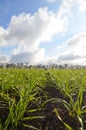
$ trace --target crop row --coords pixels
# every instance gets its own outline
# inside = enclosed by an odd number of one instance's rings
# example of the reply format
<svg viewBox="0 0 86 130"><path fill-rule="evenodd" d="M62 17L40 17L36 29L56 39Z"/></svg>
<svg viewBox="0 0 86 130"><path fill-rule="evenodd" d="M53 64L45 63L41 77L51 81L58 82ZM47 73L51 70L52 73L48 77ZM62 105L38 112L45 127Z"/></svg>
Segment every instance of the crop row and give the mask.
<svg viewBox="0 0 86 130"><path fill-rule="evenodd" d="M9 68L7 69L0 69L0 130L53 130L85 130L86 128L86 69L79 69L75 70L71 69L51 69L47 70L39 69L24 69L22 68L18 69L14 68Z"/></svg>

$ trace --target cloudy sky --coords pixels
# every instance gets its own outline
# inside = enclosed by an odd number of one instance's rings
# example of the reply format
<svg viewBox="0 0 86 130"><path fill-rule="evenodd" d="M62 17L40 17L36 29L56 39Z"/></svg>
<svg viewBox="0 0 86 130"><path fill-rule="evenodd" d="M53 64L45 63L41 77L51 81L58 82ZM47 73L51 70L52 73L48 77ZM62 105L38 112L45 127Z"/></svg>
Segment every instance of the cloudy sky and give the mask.
<svg viewBox="0 0 86 130"><path fill-rule="evenodd" d="M52 63L61 64L67 63L70 64L75 64L86 65L86 0L13 0L0 0L0 63L8 63L6 62L15 63L21 63L38 64L54 64Z"/></svg>

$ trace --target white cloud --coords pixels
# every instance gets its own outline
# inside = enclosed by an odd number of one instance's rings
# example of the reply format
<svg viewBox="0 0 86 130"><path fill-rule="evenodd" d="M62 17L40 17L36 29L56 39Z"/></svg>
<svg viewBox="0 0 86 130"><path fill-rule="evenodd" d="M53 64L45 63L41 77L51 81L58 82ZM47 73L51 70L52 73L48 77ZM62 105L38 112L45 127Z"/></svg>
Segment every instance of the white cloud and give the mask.
<svg viewBox="0 0 86 130"><path fill-rule="evenodd" d="M67 30L68 17L63 16L62 18L63 14L62 12L67 13L69 13L69 7L70 6L66 7L67 3L69 4L67 5L71 4L70 2L66 2L66 5L63 1L61 8L60 8L58 13L56 13L56 14L50 11L49 12L47 8L39 8L37 12L34 15L23 13L18 16L12 16L11 20L7 29L0 27L0 42L1 40L0 46L6 46L15 44L19 46L26 46L26 49L27 47L29 51L38 49L40 43L43 42L51 41L53 36L57 34L65 32L66 28Z"/></svg>
<svg viewBox="0 0 86 130"><path fill-rule="evenodd" d="M86 0L62 0L62 3L59 10L58 15L58 16L63 17L71 17L72 15L72 7L75 5L77 5L79 9L79 11L86 11Z"/></svg>
<svg viewBox="0 0 86 130"><path fill-rule="evenodd" d="M80 12L81 11L86 11L86 0L76 0L77 5L78 4Z"/></svg>
<svg viewBox="0 0 86 130"><path fill-rule="evenodd" d="M27 58L25 56L28 55L27 57L28 59L29 55L30 55L33 59L35 62L33 54L34 55L36 55L36 59L40 59L41 56L38 55L41 50L43 50L39 48L39 45L43 42L48 42L52 40L53 36L64 32L66 28L66 19L58 19L58 15L53 13L53 12L47 10L49 9L46 8L40 8L34 15L30 15L30 14L23 13L18 16L14 16L12 17L7 29L5 29L1 27L0 30L0 36L1 42L0 46L11 46L16 45L17 47L12 50L12 55L15 55L13 56L12 56L11 60L16 58L17 60L23 62L24 60L22 58L19 60L20 59L16 57L18 56L19 58L21 54L21 57L23 52L24 55L25 59ZM43 55L44 50L41 54L39 55ZM13 61L15 61L14 59ZM37 57L38 56L38 58Z"/></svg>
<svg viewBox="0 0 86 130"><path fill-rule="evenodd" d="M36 51L29 53L31 52L21 52L15 55L12 55L10 62L17 63L26 63L33 64L37 64L41 63L44 59L44 49L39 49L41 50L36 50Z"/></svg>
<svg viewBox="0 0 86 130"><path fill-rule="evenodd" d="M76 55L72 52L69 53L60 55L58 58L59 61L69 61L74 60L78 58L82 58L80 57L82 56Z"/></svg>
<svg viewBox="0 0 86 130"><path fill-rule="evenodd" d="M86 32L81 33L77 34L70 38L65 42L64 41L64 45L63 43L61 47L61 44L59 48L59 46L56 48L61 50L59 51L63 52L58 55L60 56L58 56L56 61L59 63L63 63L76 64L80 64L84 65L82 64L86 65Z"/></svg>
<svg viewBox="0 0 86 130"><path fill-rule="evenodd" d="M7 44L6 40L5 39L6 35L7 37L8 31L4 29L4 28L0 26L0 46L6 46Z"/></svg>
<svg viewBox="0 0 86 130"><path fill-rule="evenodd" d="M57 1L58 0L47 0L47 2L53 3Z"/></svg>
<svg viewBox="0 0 86 130"><path fill-rule="evenodd" d="M66 64L70 64L73 65L71 64L76 65L86 65L86 56L82 56L78 54L73 53L75 52L71 52L66 54L65 53L59 56L57 60L58 62L57 63Z"/></svg>
<svg viewBox="0 0 86 130"><path fill-rule="evenodd" d="M74 0L63 0L59 10L58 15L60 17L66 17L71 16L71 8L74 3Z"/></svg>
<svg viewBox="0 0 86 130"><path fill-rule="evenodd" d="M82 56L86 55L86 50L85 52L86 48L86 32L84 32L82 33L76 34L76 35L69 39L66 43L71 49L72 50L77 54L81 55Z"/></svg>
<svg viewBox="0 0 86 130"><path fill-rule="evenodd" d="M77 65L86 65L86 55L84 56L78 55L73 52L68 52L70 53L66 52L68 53L63 53L58 56L57 56L50 58L46 59L45 65L46 64L64 64Z"/></svg>
<svg viewBox="0 0 86 130"><path fill-rule="evenodd" d="M48 8L39 8L37 12L36 12L32 15L28 13L22 13L17 16L12 16L11 20L6 30L2 27L0 27L0 47L4 46L4 47L9 45L10 46L16 45L17 47L18 48L14 48L11 53L12 55L10 61L13 62L29 62L33 64L37 63L43 60L44 58L44 50L42 47L40 50L39 45L43 42L48 42L53 40L53 36L64 33L68 28L69 17L70 18L72 14L72 13L71 9L74 4L77 4L80 11L82 11L86 10L86 1L84 0L62 0L62 2L58 12L56 14L51 11L48 10ZM86 38L86 34L84 33L76 35L75 35L75 36L71 38L64 44L63 45L64 50L65 50L65 46L68 49L69 47L69 50L67 50L67 53L63 52L63 54L60 53L59 56L52 58L47 61L54 63L56 61L64 62L67 61L67 63L69 58L71 62L78 58L79 59L81 60L81 56L85 58L86 52L82 50L86 48L85 42ZM57 0L46 0L49 2L54 2ZM61 49L61 46L59 46L60 48L58 49ZM0 57L2 57L1 54ZM1 59L0 62L2 61Z"/></svg>
<svg viewBox="0 0 86 130"><path fill-rule="evenodd" d="M2 42L5 41L8 46L8 44L12 45L10 44L15 44L24 45L24 44L28 45L30 49L36 48L37 50L37 48L41 42L47 41L51 41L53 36L56 34L57 34L64 31L65 29L65 19L61 20L59 20L57 14L55 14L47 10L49 9L46 8L41 8L33 15L27 14L25 13L21 14L18 16L14 16L11 18L11 22L9 24L8 28L5 30L2 28L0 31L1 33L0 38L2 38ZM8 32L6 35L5 31L7 31ZM3 42L1 45L3 44L4 46Z"/></svg>
<svg viewBox="0 0 86 130"><path fill-rule="evenodd" d="M0 53L0 63L7 63L9 61L9 57L1 52Z"/></svg>

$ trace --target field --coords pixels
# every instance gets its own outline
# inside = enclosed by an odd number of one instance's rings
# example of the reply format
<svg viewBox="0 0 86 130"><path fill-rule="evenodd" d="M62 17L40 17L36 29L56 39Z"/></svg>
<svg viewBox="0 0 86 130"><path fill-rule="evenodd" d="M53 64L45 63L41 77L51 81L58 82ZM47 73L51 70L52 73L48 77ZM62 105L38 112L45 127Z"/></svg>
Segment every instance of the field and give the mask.
<svg viewBox="0 0 86 130"><path fill-rule="evenodd" d="M86 69L75 69L77 70L71 69L50 69L48 70L38 69L30 68L32 69L14 68L9 68L5 69L1 68L0 71L0 130L86 130Z"/></svg>

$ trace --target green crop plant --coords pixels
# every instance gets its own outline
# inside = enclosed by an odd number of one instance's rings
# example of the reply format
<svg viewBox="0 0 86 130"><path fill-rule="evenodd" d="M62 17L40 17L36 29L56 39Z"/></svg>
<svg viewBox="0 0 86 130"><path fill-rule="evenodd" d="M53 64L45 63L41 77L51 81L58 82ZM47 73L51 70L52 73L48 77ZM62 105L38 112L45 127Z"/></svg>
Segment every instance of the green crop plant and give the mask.
<svg viewBox="0 0 86 130"><path fill-rule="evenodd" d="M38 102L38 99L35 98L35 94L36 96L37 92L32 93L34 94L28 92L29 88L28 91L26 87L26 90L23 86L19 91L20 98L18 102L16 100L15 95L14 97L10 97L10 94L8 94L0 93L0 97L4 100L2 103L1 107L3 107L3 109L7 107L8 112L9 111L6 119L3 125L2 125L0 121L0 126L2 129L3 130L7 130L10 124L12 128L12 130L15 130L20 122L20 121L31 120L35 119L44 118L43 116L34 116L24 117L24 113L26 112L26 109L29 103L30 102L34 102L32 101L36 102L36 99ZM38 128L36 128L33 126L25 124L23 124L25 127L37 129ZM27 111L30 112L34 112L31 110ZM39 109L35 110L36 111ZM6 106L5 104L6 102Z"/></svg>
<svg viewBox="0 0 86 130"><path fill-rule="evenodd" d="M4 68L0 69L0 130L8 130L10 129L15 130L20 126L27 127L27 129L37 130L41 130L41 126L37 126L33 123L31 122L34 122L39 123L36 121L40 120L41 124L42 122L46 117L45 113L46 105L48 105L48 103L54 104L53 107L54 105L53 111L58 119L62 122L66 129L71 130L73 129L72 126L67 123L60 114L59 109L57 104L62 104L60 105L64 108L62 110L66 109L68 116L72 118L72 119L77 118L77 119L80 124L80 128L79 126L78 130L84 130L86 129L85 125L86 119L85 120L86 110L86 96L85 98L86 90L86 69L76 69L78 70L70 69L50 69L46 70L40 69L30 68L32 69L18 68L11 68L3 69ZM53 90L59 92L60 91L63 96L59 98L58 92L55 96ZM51 87L53 91L48 91L49 87ZM53 95L56 97L51 96Z"/></svg>

